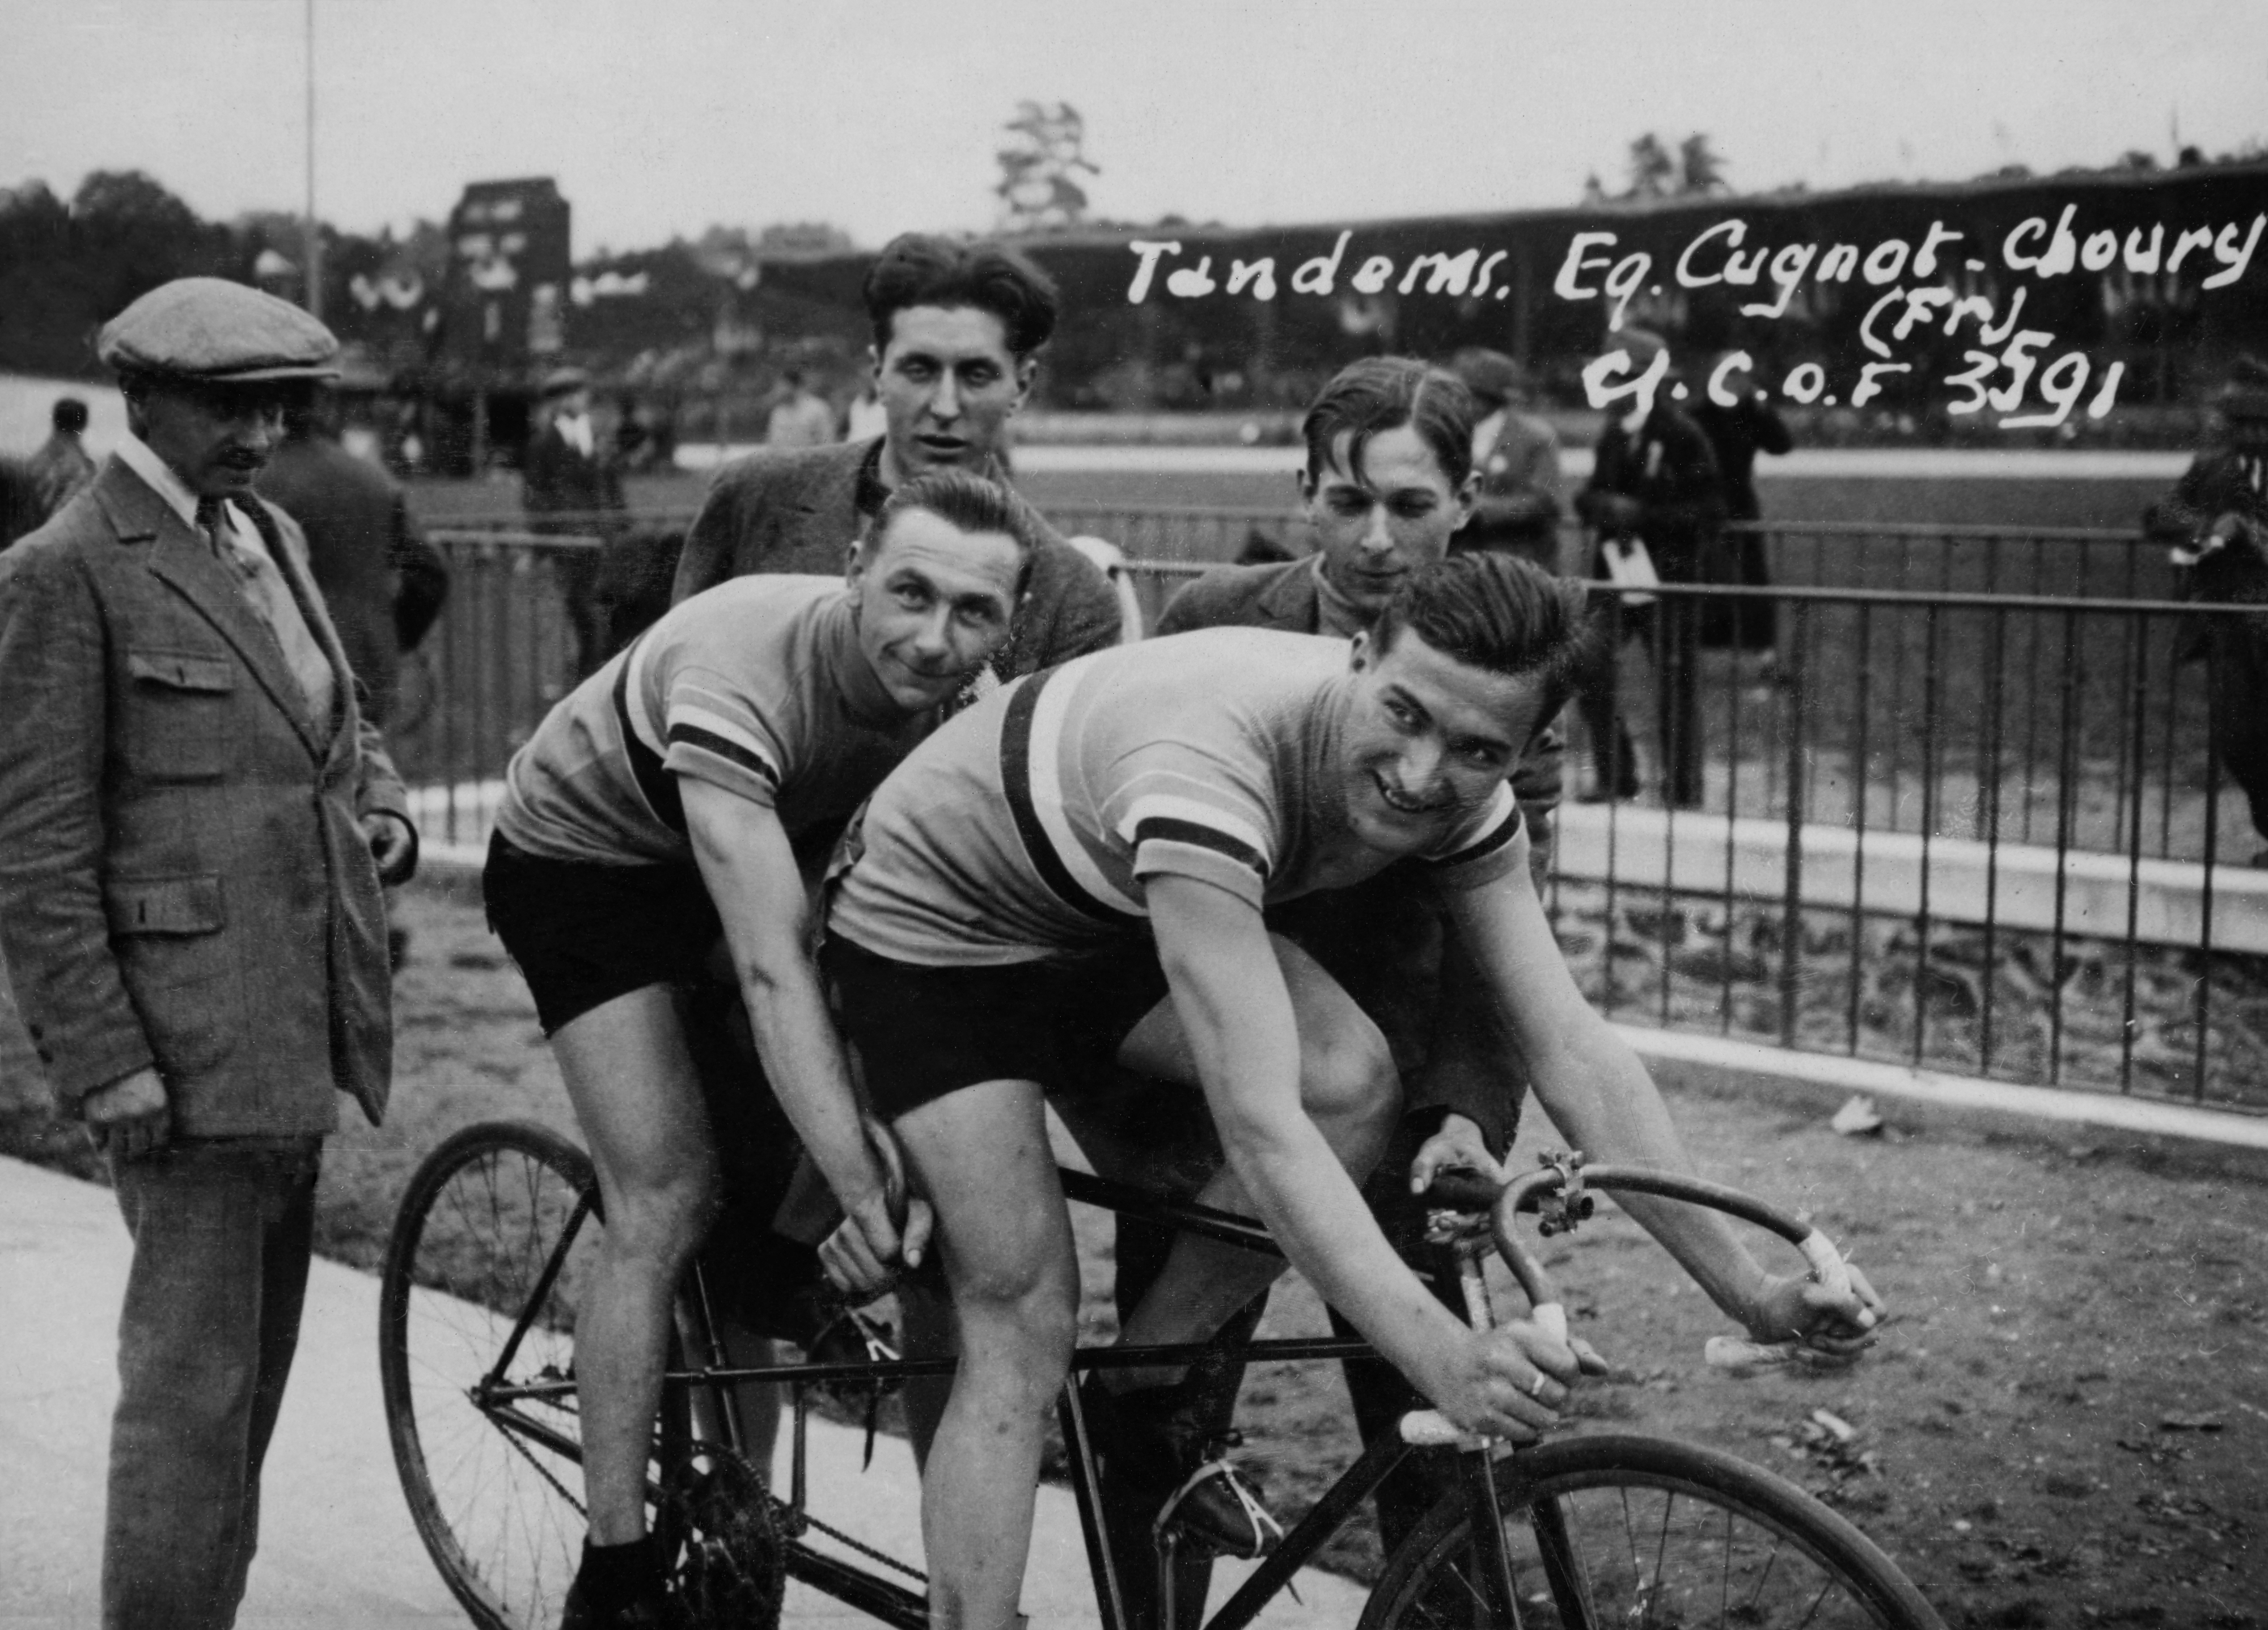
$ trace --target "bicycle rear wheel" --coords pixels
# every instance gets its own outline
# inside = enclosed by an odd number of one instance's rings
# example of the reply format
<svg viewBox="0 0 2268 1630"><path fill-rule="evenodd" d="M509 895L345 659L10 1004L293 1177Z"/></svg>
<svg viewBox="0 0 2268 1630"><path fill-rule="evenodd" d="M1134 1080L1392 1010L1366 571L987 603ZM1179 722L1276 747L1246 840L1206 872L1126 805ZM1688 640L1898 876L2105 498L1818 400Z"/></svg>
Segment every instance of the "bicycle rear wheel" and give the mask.
<svg viewBox="0 0 2268 1630"><path fill-rule="evenodd" d="M1515 1592L1524 1630L1603 1630L1603 1626L1735 1625L1756 1630L1874 1626L1881 1630L1944 1630L1940 1620L1895 1565L1851 1524L1786 1481L1719 1451L1666 1440L1611 1435L1561 1440L1504 1458L1495 1468ZM1393 1554L1364 1612L1360 1630L1425 1630L1487 1624L1462 1496L1445 1500Z"/></svg>
<svg viewBox="0 0 2268 1630"><path fill-rule="evenodd" d="M575 1317L601 1235L595 1179L588 1157L561 1136L533 1123L490 1123L469 1127L445 1141L419 1166L401 1201L381 1274L379 1335L382 1392L396 1464L418 1533L450 1589L477 1624L493 1630L552 1630L576 1572L585 1528L572 1348ZM689 1455L685 1399L675 1388L666 1399L656 1449L657 1483Z"/></svg>

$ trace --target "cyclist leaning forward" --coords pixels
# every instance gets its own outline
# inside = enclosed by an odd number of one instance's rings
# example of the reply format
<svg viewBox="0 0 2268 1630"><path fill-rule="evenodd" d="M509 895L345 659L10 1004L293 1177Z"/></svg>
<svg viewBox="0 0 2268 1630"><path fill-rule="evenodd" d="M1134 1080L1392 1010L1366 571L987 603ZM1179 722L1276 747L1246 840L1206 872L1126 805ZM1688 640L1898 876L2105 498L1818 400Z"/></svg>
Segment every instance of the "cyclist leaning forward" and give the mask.
<svg viewBox="0 0 2268 1630"><path fill-rule="evenodd" d="M567 1630L663 1622L663 1575L644 1532L645 1477L675 1286L717 1204L718 1161L682 1013L721 931L763 1066L784 1109L848 1216L820 1253L838 1284L871 1291L921 1255L931 1220L919 1203L896 1229L808 948L810 911L793 840L850 814L1006 640L1034 545L1016 505L989 479L940 471L897 487L853 552L846 580L806 575L740 578L687 600L560 703L512 762L482 882L491 922L528 982L595 1165L608 1226L575 1331L590 1535L564 1615Z"/></svg>
<svg viewBox="0 0 2268 1630"><path fill-rule="evenodd" d="M1583 657L1581 594L1515 558L1455 557L1410 574L1370 631L1348 640L1258 629L1214 629L1094 654L1012 684L945 725L891 775L869 805L833 899L822 959L875 1110L894 1124L919 1189L933 1204L950 1319L908 1287L909 1336L949 1328L961 1358L940 1413L917 1419L932 1624L1005 1630L1015 1621L1046 1414L1068 1370L1078 1298L1078 1265L1041 1106L1049 1089L1076 1133L1084 1095L1117 1064L1145 1076L1200 1085L1225 1158L1196 1198L1263 1218L1296 1267L1461 1428L1528 1442L1556 1420L1577 1355L1527 1322L1478 1334L1459 1322L1395 1255L1357 1193L1399 1115L1397 1081L1379 1030L1311 957L1263 926L1264 904L1360 881L1401 861L1416 888L1437 889L1540 1091L1567 1110L1560 1130L1601 1156L1690 1169L1645 1070L1574 989L1527 875L1528 841L1506 779L1538 722L1560 705ZM1804 1280L1766 1275L1716 1213L1633 1199L1628 1206L1749 1331L1846 1351L1864 1343L1880 1303L1862 1280L1839 1302ZM1131 1344L1204 1340L1280 1271L1255 1254L1184 1235L1121 1333ZM1173 1371L1106 1371L1119 1394L1174 1383Z"/></svg>

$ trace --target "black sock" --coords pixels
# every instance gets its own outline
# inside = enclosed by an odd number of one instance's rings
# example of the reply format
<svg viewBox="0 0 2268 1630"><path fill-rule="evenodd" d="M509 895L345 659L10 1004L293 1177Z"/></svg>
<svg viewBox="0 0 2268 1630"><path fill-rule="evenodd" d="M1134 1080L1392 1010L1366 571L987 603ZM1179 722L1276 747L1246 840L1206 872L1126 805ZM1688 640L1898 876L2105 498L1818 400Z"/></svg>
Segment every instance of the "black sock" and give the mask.
<svg viewBox="0 0 2268 1630"><path fill-rule="evenodd" d="M586 1538L577 1579L592 1607L609 1612L629 1606L642 1597L657 1593L661 1586L660 1568L651 1535L622 1545L600 1545Z"/></svg>

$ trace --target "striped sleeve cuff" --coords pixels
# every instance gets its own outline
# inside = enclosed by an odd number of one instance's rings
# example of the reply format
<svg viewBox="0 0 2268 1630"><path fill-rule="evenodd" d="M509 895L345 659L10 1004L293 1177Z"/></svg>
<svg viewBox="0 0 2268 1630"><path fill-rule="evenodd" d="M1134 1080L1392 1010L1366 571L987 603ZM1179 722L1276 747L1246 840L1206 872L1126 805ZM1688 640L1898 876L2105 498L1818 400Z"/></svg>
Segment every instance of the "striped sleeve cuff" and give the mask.
<svg viewBox="0 0 2268 1630"><path fill-rule="evenodd" d="M1526 868L1529 853L1529 840L1521 809L1508 785L1500 785L1486 813L1441 852L1425 859L1426 873L1437 887L1454 890L1474 889Z"/></svg>
<svg viewBox="0 0 2268 1630"><path fill-rule="evenodd" d="M778 771L770 760L749 746L696 724L678 722L669 727L662 765L671 774L708 783L769 808L776 804L779 782Z"/></svg>
<svg viewBox="0 0 2268 1630"><path fill-rule="evenodd" d="M1259 908L1263 901L1268 864L1266 857L1242 838L1208 824L1174 816L1152 815L1139 820L1133 828L1133 874L1138 880L1162 874L1193 877L1213 884Z"/></svg>

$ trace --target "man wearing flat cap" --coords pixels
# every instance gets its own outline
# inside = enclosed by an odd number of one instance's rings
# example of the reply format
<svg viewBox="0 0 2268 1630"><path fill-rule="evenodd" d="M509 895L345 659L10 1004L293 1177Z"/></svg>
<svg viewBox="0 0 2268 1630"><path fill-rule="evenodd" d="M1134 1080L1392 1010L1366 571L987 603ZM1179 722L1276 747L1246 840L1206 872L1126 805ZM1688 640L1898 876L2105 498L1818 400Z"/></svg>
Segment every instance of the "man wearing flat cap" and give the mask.
<svg viewBox="0 0 2268 1630"><path fill-rule="evenodd" d="M341 644L309 575L298 527L251 488L278 439L284 393L334 372L332 335L298 308L239 284L192 277L150 291L103 328L98 352L120 375L130 434L79 498L0 561L0 933L21 1011L58 1102L106 1151L134 1252L120 1329L120 1398L113 1424L102 1585L106 1626L225 1626L233 1621L255 1544L260 1471L295 1346L309 1258L316 1165L343 1091L376 1123L389 1086L391 1023L382 884L407 878L416 852L399 779L360 707Z"/></svg>

